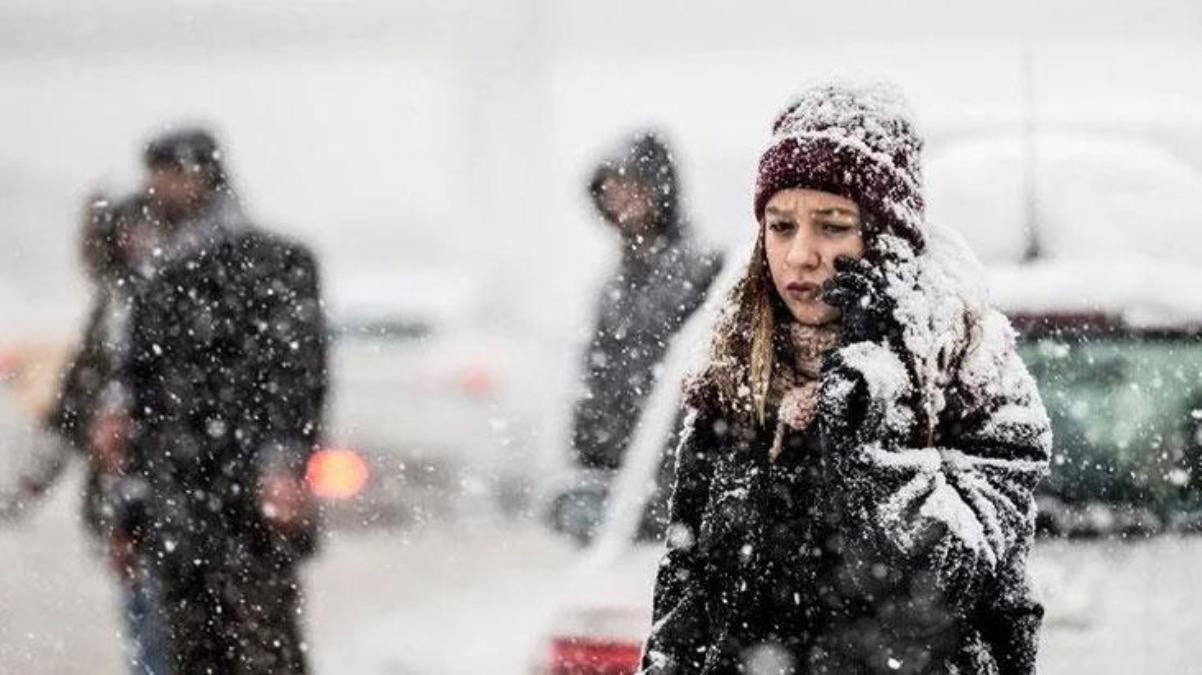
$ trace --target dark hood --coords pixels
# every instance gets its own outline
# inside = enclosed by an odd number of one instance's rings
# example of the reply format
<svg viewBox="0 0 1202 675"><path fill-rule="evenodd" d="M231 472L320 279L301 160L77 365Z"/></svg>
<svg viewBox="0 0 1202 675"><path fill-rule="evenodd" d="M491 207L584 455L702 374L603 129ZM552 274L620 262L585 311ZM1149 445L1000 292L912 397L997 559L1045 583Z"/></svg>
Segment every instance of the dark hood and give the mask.
<svg viewBox="0 0 1202 675"><path fill-rule="evenodd" d="M660 236L670 240L679 239L686 229L685 220L680 210L678 177L670 149L657 133L650 131L638 132L622 144L616 151L602 159L592 174L588 188L594 206L603 218L608 218L599 201L601 185L607 177L614 175L633 178L643 185L651 188L655 201L655 229Z"/></svg>
<svg viewBox="0 0 1202 675"><path fill-rule="evenodd" d="M171 166L193 170L204 170L209 179L210 187L221 188L228 184L227 174L222 161L220 148L214 135L206 129L195 127L178 127L161 134L150 140L145 146L143 159L146 167Z"/></svg>

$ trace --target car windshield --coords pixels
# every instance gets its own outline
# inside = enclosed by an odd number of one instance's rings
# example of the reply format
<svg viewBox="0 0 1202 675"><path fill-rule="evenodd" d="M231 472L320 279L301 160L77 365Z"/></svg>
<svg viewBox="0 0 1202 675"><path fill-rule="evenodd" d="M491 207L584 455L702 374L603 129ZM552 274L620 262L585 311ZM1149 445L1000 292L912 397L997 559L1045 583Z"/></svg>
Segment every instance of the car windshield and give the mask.
<svg viewBox="0 0 1202 675"><path fill-rule="evenodd" d="M1195 335L1130 331L1088 332L1063 330L1026 338L1019 350L1039 385L1052 422L1054 437L1053 469L1044 490L1067 501L1095 501L1136 504L1160 510L1195 509L1202 503L1197 479L1191 477L1191 468L1197 468L1202 440L1202 341Z"/></svg>

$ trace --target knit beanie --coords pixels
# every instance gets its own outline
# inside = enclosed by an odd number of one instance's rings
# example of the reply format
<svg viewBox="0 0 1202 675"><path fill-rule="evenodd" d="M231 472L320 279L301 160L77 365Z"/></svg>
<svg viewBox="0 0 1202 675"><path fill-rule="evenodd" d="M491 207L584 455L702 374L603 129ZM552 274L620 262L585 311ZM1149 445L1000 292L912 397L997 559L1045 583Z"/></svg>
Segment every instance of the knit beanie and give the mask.
<svg viewBox="0 0 1202 675"><path fill-rule="evenodd" d="M855 86L843 84L824 84L804 90L775 121L768 146L759 162L754 205L756 220L761 223L766 204L773 195L784 189L801 188L825 191L850 198L867 212L865 222L872 234L891 233L906 239L920 252L924 241L924 211L920 165L921 141L910 118L908 105L897 87L886 85Z"/></svg>

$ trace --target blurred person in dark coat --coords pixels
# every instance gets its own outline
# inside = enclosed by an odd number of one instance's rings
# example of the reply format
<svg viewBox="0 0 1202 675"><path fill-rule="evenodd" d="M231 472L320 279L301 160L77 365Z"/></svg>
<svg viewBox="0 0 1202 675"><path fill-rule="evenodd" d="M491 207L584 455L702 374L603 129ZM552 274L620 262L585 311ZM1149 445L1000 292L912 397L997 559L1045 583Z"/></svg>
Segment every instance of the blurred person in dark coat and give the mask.
<svg viewBox="0 0 1202 675"><path fill-rule="evenodd" d="M610 156L603 158L593 173L587 188L598 215L621 239L621 260L604 284L595 300L595 323L583 364L582 390L573 410L572 442L576 464L583 469L572 488L558 497L552 508L552 525L583 542L591 538L600 520L613 474L621 465L656 377L656 369L676 332L701 304L722 263L719 255L700 246L683 211L678 174L669 148L655 132L641 132L624 141ZM644 515L642 530L649 536L656 536L663 525L664 509L658 507ZM671 472L671 462L665 461L661 470ZM665 439L665 447L672 446L672 439ZM651 500L658 506L665 500Z"/></svg>
<svg viewBox="0 0 1202 675"><path fill-rule="evenodd" d="M170 629L170 649L176 673L305 673L305 647L298 622L302 604L296 565L313 551L316 535L315 509L303 482L307 460L319 439L326 386L326 330L315 258L304 246L258 229L248 220L230 188L216 141L206 130L184 129L163 134L146 146L147 194L164 233L155 273L135 297L131 318L131 342L121 375L131 395L128 454L123 469L140 482L142 499L131 503L123 517L141 554L155 561L155 571L163 584Z"/></svg>
<svg viewBox="0 0 1202 675"><path fill-rule="evenodd" d="M65 439L70 447L88 454L90 462L83 518L93 533L111 533L112 507L107 502L111 479L120 463L121 448L113 443L108 425L126 415L127 396L117 378L118 367L128 349L129 335L129 315L134 294L147 278L151 243L155 227L148 217L146 202L139 194L114 203L102 201L90 208L83 238L83 257L90 281L94 284L94 298L80 345L63 376L56 402L46 416L44 425ZM50 483L43 483L33 490L48 488Z"/></svg>
<svg viewBox="0 0 1202 675"><path fill-rule="evenodd" d="M579 464L591 469L613 470L619 468L654 379L654 372L676 330L700 305L721 266L720 256L701 247L695 238L680 201L680 186L671 151L655 133L638 133L597 166L588 189L599 216L621 237L621 261L597 296L594 329L585 357L582 395L574 406L573 443Z"/></svg>

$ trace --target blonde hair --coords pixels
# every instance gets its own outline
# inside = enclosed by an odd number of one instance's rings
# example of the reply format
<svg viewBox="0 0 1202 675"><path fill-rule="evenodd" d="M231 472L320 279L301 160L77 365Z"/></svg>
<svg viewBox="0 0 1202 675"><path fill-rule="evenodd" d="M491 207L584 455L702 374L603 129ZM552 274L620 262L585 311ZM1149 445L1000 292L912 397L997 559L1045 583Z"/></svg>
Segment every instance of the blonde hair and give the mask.
<svg viewBox="0 0 1202 675"><path fill-rule="evenodd" d="M715 326L710 345L708 363L702 371L692 378L687 387L689 402L698 407L719 408L737 421L763 426L767 417L767 401L777 354L777 327L781 321L780 314L783 309L773 284L765 253L764 233L761 227L750 259L741 278L728 294L724 309Z"/></svg>

